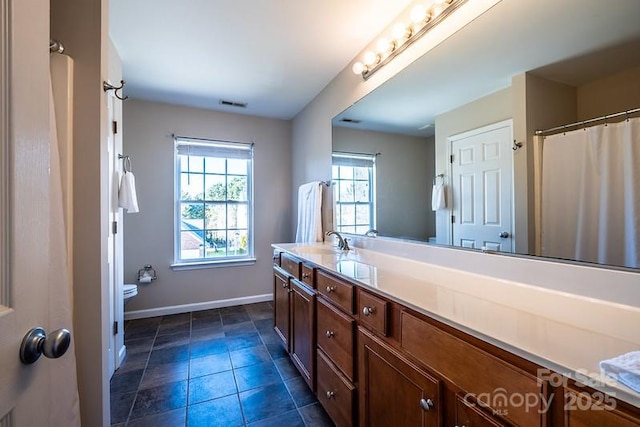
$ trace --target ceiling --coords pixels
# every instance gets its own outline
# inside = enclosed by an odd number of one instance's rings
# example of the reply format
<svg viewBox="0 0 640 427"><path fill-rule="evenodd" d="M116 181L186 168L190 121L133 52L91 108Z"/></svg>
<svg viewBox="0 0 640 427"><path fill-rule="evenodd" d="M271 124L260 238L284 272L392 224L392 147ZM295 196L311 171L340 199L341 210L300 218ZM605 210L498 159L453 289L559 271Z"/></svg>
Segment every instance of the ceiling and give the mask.
<svg viewBox="0 0 640 427"><path fill-rule="evenodd" d="M436 116L511 85L512 77L527 71L563 83L576 86L633 66L640 66L640 0L503 0L337 117L333 123L341 126L385 131L420 136L433 135L433 127L419 130L425 125L434 123ZM339 119L346 118L362 121L358 125L340 123Z"/></svg>
<svg viewBox="0 0 640 427"><path fill-rule="evenodd" d="M127 83L125 94L134 98L290 120L315 97L349 62L409 4L410 0L159 0L110 0L110 35L123 62L123 75ZM246 109L221 105L220 100L247 104Z"/></svg>

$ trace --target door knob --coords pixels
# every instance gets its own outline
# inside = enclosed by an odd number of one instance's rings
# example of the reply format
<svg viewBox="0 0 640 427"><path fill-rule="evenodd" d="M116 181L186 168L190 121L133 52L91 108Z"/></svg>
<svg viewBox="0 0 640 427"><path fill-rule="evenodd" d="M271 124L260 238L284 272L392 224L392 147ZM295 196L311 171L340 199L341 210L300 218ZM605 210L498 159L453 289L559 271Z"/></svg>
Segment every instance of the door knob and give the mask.
<svg viewBox="0 0 640 427"><path fill-rule="evenodd" d="M434 406L434 401L433 403L432 399L426 399L422 398L419 402L420 407L425 411L430 411Z"/></svg>
<svg viewBox="0 0 640 427"><path fill-rule="evenodd" d="M505 231L504 231L500 233L499 232L499 237L502 238L507 238L509 237L509 233Z"/></svg>
<svg viewBox="0 0 640 427"><path fill-rule="evenodd" d="M71 333L66 329L58 329L47 335L42 327L37 327L30 330L25 336L22 341L20 349L20 360L25 364L31 364L37 361L43 353L45 357L54 359L62 356L69 348L71 341Z"/></svg>

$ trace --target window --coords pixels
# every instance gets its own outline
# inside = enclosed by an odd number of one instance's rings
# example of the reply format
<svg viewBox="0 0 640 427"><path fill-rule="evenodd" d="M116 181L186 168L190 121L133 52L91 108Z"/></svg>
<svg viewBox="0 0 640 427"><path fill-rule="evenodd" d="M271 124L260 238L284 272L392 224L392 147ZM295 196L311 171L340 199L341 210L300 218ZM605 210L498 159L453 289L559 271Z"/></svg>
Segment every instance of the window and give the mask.
<svg viewBox="0 0 640 427"><path fill-rule="evenodd" d="M176 137L176 167L175 171L176 189L175 264L214 263L253 260L252 203L252 163L253 151L252 144L195 139Z"/></svg>
<svg viewBox="0 0 640 427"><path fill-rule="evenodd" d="M332 156L332 179L335 184L334 196L336 204L334 225L337 231L349 233L364 234L370 229L375 229L375 155L340 153L334 152Z"/></svg>

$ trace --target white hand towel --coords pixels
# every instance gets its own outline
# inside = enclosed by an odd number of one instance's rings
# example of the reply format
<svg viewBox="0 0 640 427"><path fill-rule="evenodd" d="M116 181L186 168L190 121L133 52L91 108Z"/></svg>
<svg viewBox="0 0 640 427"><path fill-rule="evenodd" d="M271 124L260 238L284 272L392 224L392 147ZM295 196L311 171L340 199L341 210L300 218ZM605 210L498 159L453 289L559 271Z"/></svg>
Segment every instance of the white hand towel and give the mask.
<svg viewBox="0 0 640 427"><path fill-rule="evenodd" d="M618 356L608 360L601 361L599 365L602 372L606 375L640 393L640 351L634 351L632 352Z"/></svg>
<svg viewBox="0 0 640 427"><path fill-rule="evenodd" d="M298 217L296 237L296 243L310 243L323 241L321 217L322 189L320 181L314 181L300 186L298 194Z"/></svg>
<svg viewBox="0 0 640 427"><path fill-rule="evenodd" d="M445 187L443 182L438 182L433 185L432 194L432 210L435 211L447 208L446 207L445 194Z"/></svg>
<svg viewBox="0 0 640 427"><path fill-rule="evenodd" d="M119 207L126 209L128 213L135 213L139 212L136 190L135 185L135 177L132 172L125 172L121 178L119 189L118 198Z"/></svg>

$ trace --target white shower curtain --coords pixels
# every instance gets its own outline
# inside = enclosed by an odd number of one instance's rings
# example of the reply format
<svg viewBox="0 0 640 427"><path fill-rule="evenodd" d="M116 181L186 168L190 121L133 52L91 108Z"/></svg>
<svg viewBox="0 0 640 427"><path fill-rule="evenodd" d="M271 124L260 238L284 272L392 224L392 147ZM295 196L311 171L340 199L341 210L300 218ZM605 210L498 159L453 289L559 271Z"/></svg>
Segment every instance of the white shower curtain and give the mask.
<svg viewBox="0 0 640 427"><path fill-rule="evenodd" d="M50 302L49 324L51 329L67 328L73 332L72 323L72 291L67 268L67 248L66 235L63 211L63 202L60 166L60 159L52 89L50 84L50 93L49 97L50 111L50 134L51 148L49 181L50 201L50 237L49 241L50 263L48 267L49 288ZM55 367L50 370L51 382L51 389L49 394L51 398L49 419L52 426L77 427L81 426L74 343L73 334L71 345L65 354L55 362Z"/></svg>
<svg viewBox="0 0 640 427"><path fill-rule="evenodd" d="M596 126L550 136L544 139L542 160L541 253L546 256L632 267L640 267L640 118L634 118L617 123Z"/></svg>

